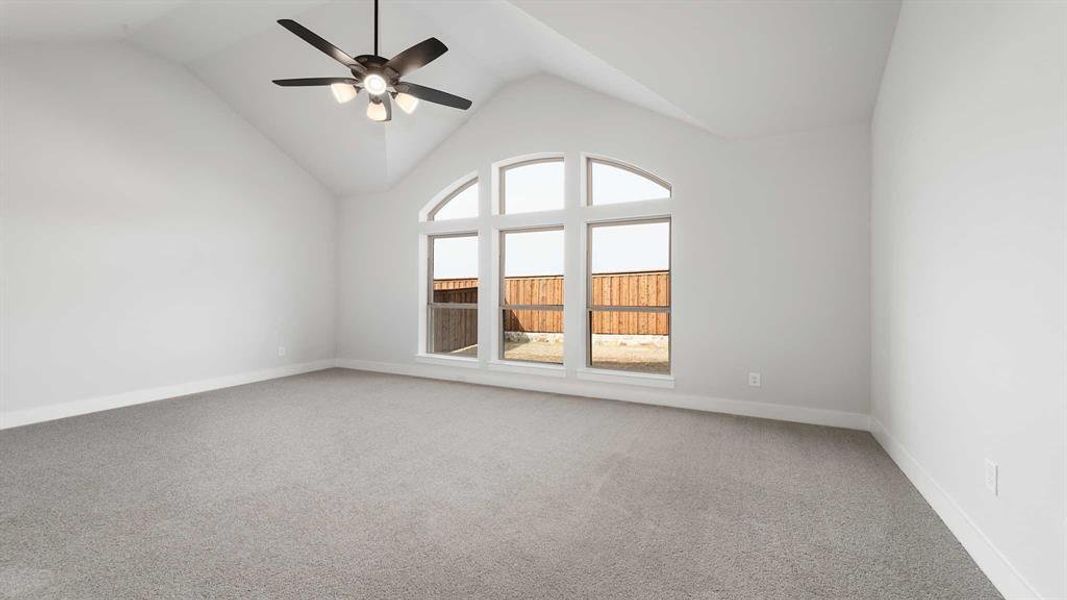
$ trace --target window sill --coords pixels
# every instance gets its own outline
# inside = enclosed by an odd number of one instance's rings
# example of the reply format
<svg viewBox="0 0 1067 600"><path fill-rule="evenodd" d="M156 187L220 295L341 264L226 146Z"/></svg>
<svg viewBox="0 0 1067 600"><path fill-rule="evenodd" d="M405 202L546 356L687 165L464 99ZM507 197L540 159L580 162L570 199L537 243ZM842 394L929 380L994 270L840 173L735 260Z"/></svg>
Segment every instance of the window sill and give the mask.
<svg viewBox="0 0 1067 600"><path fill-rule="evenodd" d="M670 389L674 388L675 383L674 376L643 373L630 373L605 369L587 368L577 369L576 375L578 379L608 383L613 383Z"/></svg>
<svg viewBox="0 0 1067 600"><path fill-rule="evenodd" d="M490 370L526 374L530 374L565 378L566 372L562 365L552 364L541 364L530 362L498 360L491 360L488 365Z"/></svg>
<svg viewBox="0 0 1067 600"><path fill-rule="evenodd" d="M420 353L415 355L415 361L419 363L430 364L444 366L456 366L466 368L479 368L479 360L476 358L451 356L432 354Z"/></svg>

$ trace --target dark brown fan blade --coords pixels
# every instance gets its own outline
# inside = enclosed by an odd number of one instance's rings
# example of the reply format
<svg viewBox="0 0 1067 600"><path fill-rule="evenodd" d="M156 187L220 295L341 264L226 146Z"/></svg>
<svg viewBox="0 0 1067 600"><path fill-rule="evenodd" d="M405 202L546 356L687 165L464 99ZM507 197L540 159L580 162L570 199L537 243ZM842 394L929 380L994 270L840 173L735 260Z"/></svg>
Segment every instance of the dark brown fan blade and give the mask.
<svg viewBox="0 0 1067 600"><path fill-rule="evenodd" d="M357 72L365 74L367 70L353 58L342 51L332 44L298 23L289 19L282 19L277 21L282 26L313 46L350 69L355 69Z"/></svg>
<svg viewBox="0 0 1067 600"><path fill-rule="evenodd" d="M358 85L359 83L356 79L340 77L321 77L319 78L302 78L273 80L274 84L285 87L312 86L327 86L337 83L353 85Z"/></svg>
<svg viewBox="0 0 1067 600"><path fill-rule="evenodd" d="M398 82L393 88L398 92L405 93L425 101L463 110L469 109L472 104L470 100L441 91L436 89L405 82Z"/></svg>
<svg viewBox="0 0 1067 600"><path fill-rule="evenodd" d="M392 69L402 76L431 62L445 53L449 49L441 41L436 38L431 37L405 50L388 61L385 66Z"/></svg>

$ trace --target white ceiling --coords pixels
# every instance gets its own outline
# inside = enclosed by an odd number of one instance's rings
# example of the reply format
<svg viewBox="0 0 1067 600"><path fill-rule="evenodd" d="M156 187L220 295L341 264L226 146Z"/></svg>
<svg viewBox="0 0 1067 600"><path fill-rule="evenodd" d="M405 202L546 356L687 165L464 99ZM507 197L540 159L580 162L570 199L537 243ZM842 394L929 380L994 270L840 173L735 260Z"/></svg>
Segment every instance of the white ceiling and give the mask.
<svg viewBox="0 0 1067 600"><path fill-rule="evenodd" d="M373 41L371 0L328 2L317 0L32 1L0 0L0 42L123 39L187 67L244 117L337 195L389 188L461 124L501 86L544 71L728 137L753 137L855 122L870 118L899 6L898 0L791 0L637 3L627 0L441 0L435 1L381 0L381 54L388 57L432 35L448 44L450 52L406 79L473 99L474 107L467 113L422 102L414 115L396 114L386 126L364 118L365 96L339 106L326 88L278 88L269 82L276 78L347 75L344 69L275 23L278 18L294 18L351 54L370 53Z"/></svg>
<svg viewBox="0 0 1067 600"><path fill-rule="evenodd" d="M74 40L81 41L115 39L125 34L125 28L135 27L152 20L183 4L184 0L162 0L156 1L134 0L112 0L96 2L67 2L51 0L0 0L0 40L5 42L32 41L36 42Z"/></svg>
<svg viewBox="0 0 1067 600"><path fill-rule="evenodd" d="M514 4L583 47L664 96L700 121L708 130L734 139L805 130L870 119L900 7L899 0L755 0L635 2L627 0L513 0Z"/></svg>

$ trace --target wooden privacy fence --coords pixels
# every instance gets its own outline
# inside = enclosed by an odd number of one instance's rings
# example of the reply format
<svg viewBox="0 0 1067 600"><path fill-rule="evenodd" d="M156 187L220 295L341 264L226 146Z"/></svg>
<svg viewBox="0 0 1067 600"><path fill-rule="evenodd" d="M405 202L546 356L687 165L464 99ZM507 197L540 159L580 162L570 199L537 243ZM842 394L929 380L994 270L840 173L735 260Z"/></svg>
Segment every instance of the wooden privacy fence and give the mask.
<svg viewBox="0 0 1067 600"><path fill-rule="evenodd" d="M670 305L670 273L665 271L622 273L593 275L591 295L593 306L654 306L665 307ZM670 330L669 314L663 313L615 311L593 311L591 318L591 328L593 334L627 335L668 335Z"/></svg>
<svg viewBox="0 0 1067 600"><path fill-rule="evenodd" d="M665 271L595 274L592 279L592 304L602 306L670 306L670 274ZM598 334L633 335L667 335L669 331L669 315L661 313L612 311L595 311L592 316L592 332ZM476 311L436 309L433 318L435 351L446 351L475 344L477 334ZM527 305L536 304L563 305L563 278L559 276L532 276L528 277L508 277L505 282L505 297L508 304ZM559 333L563 331L563 310L507 310L505 314L505 332L522 332ZM477 303L477 279L441 279L434 281L433 301L437 303Z"/></svg>
<svg viewBox="0 0 1067 600"><path fill-rule="evenodd" d="M431 310L430 323L433 332L431 352L450 352L477 344L477 309L444 309L436 308ZM476 304L478 295L477 279L440 279L433 282L433 303L457 303Z"/></svg>

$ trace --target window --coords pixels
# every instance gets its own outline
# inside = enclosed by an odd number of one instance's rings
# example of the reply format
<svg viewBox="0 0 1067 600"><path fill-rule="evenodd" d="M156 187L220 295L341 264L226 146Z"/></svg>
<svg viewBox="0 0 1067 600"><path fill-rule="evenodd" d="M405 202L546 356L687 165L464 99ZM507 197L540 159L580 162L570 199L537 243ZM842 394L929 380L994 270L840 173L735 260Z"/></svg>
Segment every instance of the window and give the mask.
<svg viewBox="0 0 1067 600"><path fill-rule="evenodd" d="M452 234L429 238L429 290L427 306L427 352L467 357L477 357L478 329L477 307L479 283L478 276L478 234Z"/></svg>
<svg viewBox="0 0 1067 600"><path fill-rule="evenodd" d="M439 221L469 218L477 218L479 211L479 187L478 182L476 178L464 184L439 203L429 214L428 219L432 221Z"/></svg>
<svg viewBox="0 0 1067 600"><path fill-rule="evenodd" d="M666 219L590 224L589 231L588 332L588 367L663 374L670 374L670 287L671 281L670 258L670 221Z"/></svg>
<svg viewBox="0 0 1067 600"><path fill-rule="evenodd" d="M419 208L419 251L426 272L419 275L417 361L432 364L661 387L673 387L671 358L672 300L670 184L638 167L608 158L545 152L507 159L487 165L469 165L470 170ZM482 205L487 189L479 184L491 177L493 202ZM581 274L566 292L565 267ZM568 168L580 165L581 177L565 177ZM478 294L482 283L490 284L490 297ZM570 337L571 351L565 351L565 337ZM575 319L565 326L565 312Z"/></svg>
<svg viewBox="0 0 1067 600"><path fill-rule="evenodd" d="M501 188L500 193L502 214L514 214L564 209L564 163L562 158L550 158L521 162L501 168Z"/></svg>
<svg viewBox="0 0 1067 600"><path fill-rule="evenodd" d="M590 204L595 205L613 204L670 198L671 192L669 185L654 176L627 165L592 158L588 159L587 192Z"/></svg>
<svg viewBox="0 0 1067 600"><path fill-rule="evenodd" d="M501 295L501 358L508 360L563 364L563 297L564 232L562 228L502 232L501 237L502 286Z"/></svg>

